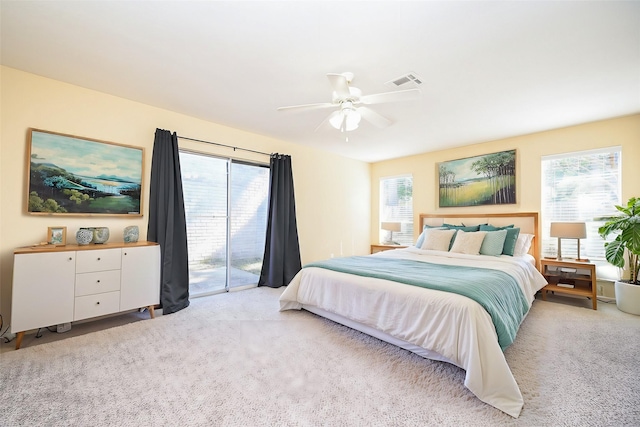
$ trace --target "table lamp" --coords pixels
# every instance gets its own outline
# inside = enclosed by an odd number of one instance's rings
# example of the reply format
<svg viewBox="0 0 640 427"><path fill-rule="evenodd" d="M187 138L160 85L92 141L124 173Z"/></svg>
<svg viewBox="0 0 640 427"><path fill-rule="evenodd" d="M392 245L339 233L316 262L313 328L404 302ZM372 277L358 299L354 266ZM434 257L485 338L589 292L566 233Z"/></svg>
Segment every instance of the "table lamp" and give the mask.
<svg viewBox="0 0 640 427"><path fill-rule="evenodd" d="M381 225L381 229L387 231L389 231L389 237L388 241L383 242L383 244L390 245L398 245L398 243L393 241L393 232L400 232L401 230L401 223L399 222L382 222Z"/></svg>
<svg viewBox="0 0 640 427"><path fill-rule="evenodd" d="M576 261L588 262L588 259L581 259L580 254L580 239L586 238L586 224L583 222L552 222L550 229L550 236L558 239L557 259L562 260L561 239L577 239L577 257Z"/></svg>

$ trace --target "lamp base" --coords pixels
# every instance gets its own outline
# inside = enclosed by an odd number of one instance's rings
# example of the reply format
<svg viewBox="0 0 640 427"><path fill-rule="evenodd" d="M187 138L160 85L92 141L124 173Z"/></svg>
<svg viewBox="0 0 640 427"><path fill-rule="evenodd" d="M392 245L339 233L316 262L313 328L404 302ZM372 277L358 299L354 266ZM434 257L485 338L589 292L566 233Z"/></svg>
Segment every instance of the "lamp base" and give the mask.
<svg viewBox="0 0 640 427"><path fill-rule="evenodd" d="M575 261L580 262L590 262L589 259L580 258L576 258L578 259L575 259Z"/></svg>

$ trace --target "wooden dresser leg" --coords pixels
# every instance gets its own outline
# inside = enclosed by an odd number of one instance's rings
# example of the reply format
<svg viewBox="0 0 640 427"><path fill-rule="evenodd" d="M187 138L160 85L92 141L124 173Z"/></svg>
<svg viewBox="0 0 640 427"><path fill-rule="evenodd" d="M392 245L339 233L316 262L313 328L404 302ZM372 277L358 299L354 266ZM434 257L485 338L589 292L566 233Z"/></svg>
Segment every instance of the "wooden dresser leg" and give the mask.
<svg viewBox="0 0 640 427"><path fill-rule="evenodd" d="M151 305L147 307L149 311L150 315L150 318L155 318L154 306L152 305Z"/></svg>
<svg viewBox="0 0 640 427"><path fill-rule="evenodd" d="M25 332L23 330L22 332L18 332L16 336L16 348L14 349L18 350L20 348L22 341Z"/></svg>

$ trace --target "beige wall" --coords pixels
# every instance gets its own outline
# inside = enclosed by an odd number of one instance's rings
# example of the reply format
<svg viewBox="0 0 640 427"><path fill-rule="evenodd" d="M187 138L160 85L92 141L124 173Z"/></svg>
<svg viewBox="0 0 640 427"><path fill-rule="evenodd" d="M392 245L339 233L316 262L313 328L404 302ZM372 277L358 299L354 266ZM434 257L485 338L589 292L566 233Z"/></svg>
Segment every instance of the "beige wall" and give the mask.
<svg viewBox="0 0 640 427"><path fill-rule="evenodd" d="M419 213L448 212L497 212L540 211L541 189L541 156L614 146L622 146L622 194L623 202L634 196L640 196L640 114L629 116L494 141L452 149L412 156L373 164L371 178L372 197L371 214L371 229L372 243L376 243L378 235L379 215L378 207L379 195L379 178L409 173L413 175L414 223L418 225ZM517 204L500 206L467 207L458 209L448 208L438 208L437 163L512 149L517 149ZM419 227L415 226L414 234L419 235Z"/></svg>
<svg viewBox="0 0 640 427"><path fill-rule="evenodd" d="M174 131L181 135L266 152L278 152L291 155L294 171L298 225L303 263L328 257L332 254L365 254L369 251L370 165L317 150L226 127L202 120L8 68L2 66L0 73L0 307L6 325L9 320L13 251L16 247L30 245L46 240L47 226L67 226L69 242L74 242L76 229L87 226L108 226L111 231L111 241L122 241L122 230L129 225L138 225L144 240L148 215L148 189L154 133L156 128ZM35 128L141 147L145 147L145 192L142 218L111 218L48 216L35 216L25 214L27 130ZM204 152L248 159L268 163L268 157L182 140L181 147Z"/></svg>

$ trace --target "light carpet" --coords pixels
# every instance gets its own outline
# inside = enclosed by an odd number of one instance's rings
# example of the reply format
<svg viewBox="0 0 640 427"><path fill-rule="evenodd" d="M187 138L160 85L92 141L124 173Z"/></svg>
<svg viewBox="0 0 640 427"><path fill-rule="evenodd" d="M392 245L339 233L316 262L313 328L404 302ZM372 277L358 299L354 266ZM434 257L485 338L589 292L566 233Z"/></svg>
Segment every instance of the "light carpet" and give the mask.
<svg viewBox="0 0 640 427"><path fill-rule="evenodd" d="M505 354L526 401L521 416L516 420L479 400L463 386L464 372L451 364L431 361L304 311L278 312L278 298L283 289L259 288L192 300L191 306L178 313L0 354L0 380L2 409L0 426L419 426L640 426L640 385L637 379L640 365L640 319L635 316L614 314L537 300L513 344Z"/></svg>

